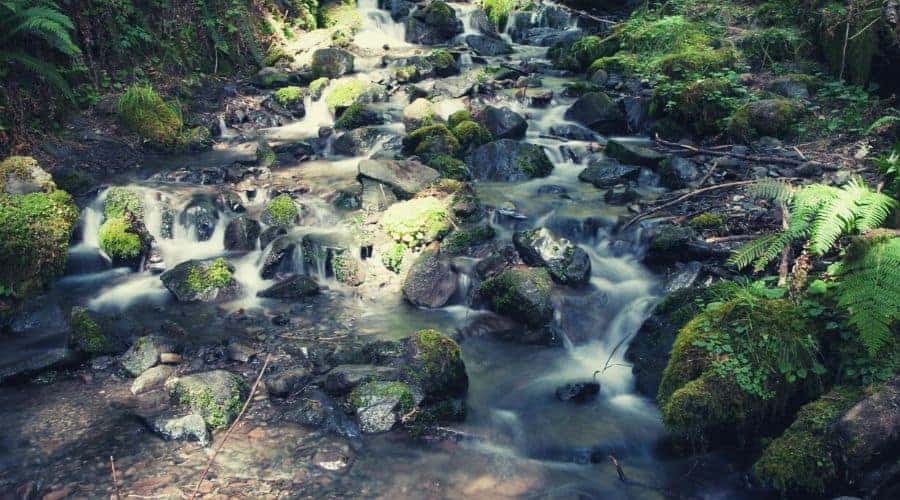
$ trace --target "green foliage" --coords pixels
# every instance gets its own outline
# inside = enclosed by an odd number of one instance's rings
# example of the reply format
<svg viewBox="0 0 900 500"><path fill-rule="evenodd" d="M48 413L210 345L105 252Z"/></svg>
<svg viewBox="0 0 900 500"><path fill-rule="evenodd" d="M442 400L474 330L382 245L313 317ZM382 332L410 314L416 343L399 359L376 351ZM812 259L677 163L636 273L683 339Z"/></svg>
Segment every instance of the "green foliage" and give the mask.
<svg viewBox="0 0 900 500"><path fill-rule="evenodd" d="M141 254L143 246L140 235L131 232L130 226L123 217L113 217L106 220L99 229L98 235L100 248L109 256L113 258L129 259L137 257Z"/></svg>
<svg viewBox="0 0 900 500"><path fill-rule="evenodd" d="M737 75L733 73L713 73L710 78L702 78L695 80L669 80L660 82L654 90L654 105L662 109L683 123L689 124L695 133L702 135L713 134L722 130L724 122L734 111L747 94L746 88L737 83Z"/></svg>
<svg viewBox="0 0 900 500"><path fill-rule="evenodd" d="M888 187L887 191L895 198L900 198L900 142L898 142L891 150L873 159L873 162L880 173L883 177Z"/></svg>
<svg viewBox="0 0 900 500"><path fill-rule="evenodd" d="M823 110L819 112L807 114L800 126L800 138L814 138L827 135L844 134L856 135L864 133L872 121L871 115L878 112L880 106L879 101L866 91L863 87L856 85L851 85L838 81L826 81L819 86L816 91L816 102Z"/></svg>
<svg viewBox="0 0 900 500"><path fill-rule="evenodd" d="M399 273L407 247L401 243L394 243L389 249L382 254L382 262L387 269L395 273Z"/></svg>
<svg viewBox="0 0 900 500"><path fill-rule="evenodd" d="M208 427L212 429L223 429L236 417L240 410L243 402L242 394L245 385L242 380L229 395L223 401L219 400L210 388L199 386L188 387L184 384L177 384L172 391L179 396L178 400L180 404L188 406L194 411L202 415Z"/></svg>
<svg viewBox="0 0 900 500"><path fill-rule="evenodd" d="M452 128L452 134L456 137L463 148L471 148L483 145L493 140L492 134L486 129L474 121L467 120L459 123Z"/></svg>
<svg viewBox="0 0 900 500"><path fill-rule="evenodd" d="M143 201L139 193L130 189L122 187L111 187L107 192L104 207L104 217L108 219L111 218L122 218L127 211L141 219L144 215L144 208Z"/></svg>
<svg viewBox="0 0 900 500"><path fill-rule="evenodd" d="M384 213L381 220L381 225L387 234L396 241L411 247L427 243L439 239L449 232L451 225L451 217L443 201L433 197L423 197L391 205Z"/></svg>
<svg viewBox="0 0 900 500"><path fill-rule="evenodd" d="M464 181L469 179L471 175L467 165L461 160L445 154L441 154L432 157L427 160L427 164L438 171L442 177L452 179Z"/></svg>
<svg viewBox="0 0 900 500"><path fill-rule="evenodd" d="M809 48L809 43L800 31L794 28L771 27L754 30L750 30L743 34L738 41L738 45L742 49L745 59L754 66L761 67L770 67L778 63L796 61L803 52Z"/></svg>
<svg viewBox="0 0 900 500"><path fill-rule="evenodd" d="M403 147L404 151L415 154L425 156L445 154L452 156L456 156L459 152L460 148L460 142L452 132L443 124L437 124L418 128L403 138Z"/></svg>
<svg viewBox="0 0 900 500"><path fill-rule="evenodd" d="M451 233L442 241L441 250L446 253L452 255L460 254L471 247L492 239L495 235L495 231L493 227L488 224L482 224L470 228L458 229Z"/></svg>
<svg viewBox="0 0 900 500"><path fill-rule="evenodd" d="M301 87L295 86L289 86L283 87L275 91L274 97L277 102L283 106L288 106L302 101L304 97L304 91Z"/></svg>
<svg viewBox="0 0 900 500"><path fill-rule="evenodd" d="M602 57L611 56L617 48L615 44L612 44L597 36L592 35L581 38L574 43L564 47L554 47L551 51L550 55L556 66L574 71L583 71L594 61Z"/></svg>
<svg viewBox="0 0 900 500"><path fill-rule="evenodd" d="M133 85L118 99L117 110L120 119L125 125L142 138L162 146L178 146L182 141L181 129L183 125L181 117L174 107L165 102L151 86Z"/></svg>
<svg viewBox="0 0 900 500"><path fill-rule="evenodd" d="M289 226L294 224L299 215L299 210L290 196L286 194L281 194L272 199L266 206L263 211L262 218L265 223L272 226Z"/></svg>
<svg viewBox="0 0 900 500"><path fill-rule="evenodd" d="M0 3L0 79L11 77L20 78L24 74L39 78L53 87L63 95L71 99L73 95L64 75L70 60L81 52L72 40L70 34L74 29L74 25L69 17L63 14L53 0L7 0Z"/></svg>
<svg viewBox="0 0 900 500"><path fill-rule="evenodd" d="M85 353L90 354L98 354L107 351L110 346L110 342L97 323L91 316L85 308L77 307L72 310L70 322L71 331L70 342L72 346Z"/></svg>
<svg viewBox="0 0 900 500"><path fill-rule="evenodd" d="M469 111L464 109L452 113L448 118L447 125L450 129L453 129L460 124L466 121L474 121Z"/></svg>
<svg viewBox="0 0 900 500"><path fill-rule="evenodd" d="M719 213L705 212L690 219L689 223L690 227L699 230L720 230L725 228L726 224L726 217Z"/></svg>
<svg viewBox="0 0 900 500"><path fill-rule="evenodd" d="M481 6L496 29L501 33L505 30L510 14L524 2L521 0L480 0Z"/></svg>

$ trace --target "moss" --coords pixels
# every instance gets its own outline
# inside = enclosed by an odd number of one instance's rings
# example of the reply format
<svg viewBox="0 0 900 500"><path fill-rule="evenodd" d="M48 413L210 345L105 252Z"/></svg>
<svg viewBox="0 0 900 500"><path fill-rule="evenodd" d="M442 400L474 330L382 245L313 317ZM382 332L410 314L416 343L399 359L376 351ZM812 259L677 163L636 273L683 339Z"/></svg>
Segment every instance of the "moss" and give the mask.
<svg viewBox="0 0 900 500"><path fill-rule="evenodd" d="M677 86L673 96L666 92L658 92L656 97L661 106L666 106L670 101L675 104L671 108L670 114L676 117L681 122L689 125L693 131L701 136L720 132L723 126L723 122L733 113L738 104L738 98L741 92L732 81L724 78L704 78L689 83L683 86Z"/></svg>
<svg viewBox="0 0 900 500"><path fill-rule="evenodd" d="M446 126L441 124L437 124L418 128L402 139L404 151L424 156L447 154L455 157L459 152L460 148L460 144L458 140Z"/></svg>
<svg viewBox="0 0 900 500"><path fill-rule="evenodd" d="M288 61L292 58L281 46L273 44L268 48L262 63L264 67L273 66L282 61Z"/></svg>
<svg viewBox="0 0 900 500"><path fill-rule="evenodd" d="M97 323L90 315L86 309L82 307L77 307L72 310L70 321L71 334L70 335L70 343L77 349L82 352L89 354L99 354L107 351L110 346L110 342Z"/></svg>
<svg viewBox="0 0 900 500"><path fill-rule="evenodd" d="M309 93L312 99L316 101L320 99L325 88L329 84L330 80L326 77L322 77L312 81L308 87Z"/></svg>
<svg viewBox="0 0 900 500"><path fill-rule="evenodd" d="M471 148L483 145L493 140L492 134L486 129L474 121L469 120L461 122L452 128L452 132L463 148Z"/></svg>
<svg viewBox="0 0 900 500"><path fill-rule="evenodd" d="M352 256L349 251L344 250L334 253L331 264L335 279L339 282L352 286L356 286L362 283L363 277L360 267L359 261Z"/></svg>
<svg viewBox="0 0 900 500"><path fill-rule="evenodd" d="M427 56L427 60L433 65L438 76L449 76L458 72L458 68L455 57L447 49L435 49Z"/></svg>
<svg viewBox="0 0 900 500"><path fill-rule="evenodd" d="M418 81L420 78L420 74L418 68L410 65L401 67L393 68L392 72L395 80L401 83L408 83Z"/></svg>
<svg viewBox="0 0 900 500"><path fill-rule="evenodd" d="M346 109L334 123L335 128L350 130L366 126L381 124L382 120L380 115L365 104L355 102Z"/></svg>
<svg viewBox="0 0 900 500"><path fill-rule="evenodd" d="M751 64L758 67L770 66L775 63L788 62L798 59L809 45L804 36L796 28L772 27L748 30L737 40L737 45L742 51L744 58Z"/></svg>
<svg viewBox="0 0 900 500"><path fill-rule="evenodd" d="M302 101L304 97L304 91L301 87L295 86L286 86L288 87L283 87L275 91L274 97L277 102L283 106L289 106Z"/></svg>
<svg viewBox="0 0 900 500"><path fill-rule="evenodd" d="M334 85L325 98L330 111L334 114L339 110L347 108L355 102L363 98L370 97L374 100L375 95L380 92L381 87L377 85L364 82L357 79L350 79Z"/></svg>
<svg viewBox="0 0 900 500"><path fill-rule="evenodd" d="M106 199L104 207L104 217L108 219L113 218L122 218L127 211L139 218L143 218L144 214L144 206L142 198L138 192L129 188L119 187L111 187L106 194Z"/></svg>
<svg viewBox="0 0 900 500"><path fill-rule="evenodd" d="M829 437L828 427L864 396L856 387L837 387L817 400L807 404L800 409L793 424L779 437L769 444L753 467L754 473L764 483L779 490L783 495L796 494L824 494L827 487L838 479L838 463L840 452Z"/></svg>
<svg viewBox="0 0 900 500"><path fill-rule="evenodd" d="M787 137L794 133L797 118L800 114L800 107L789 99L767 99L746 104L735 110L729 120L728 127L728 134L737 141L750 141L761 135L766 135L776 137Z"/></svg>
<svg viewBox="0 0 900 500"><path fill-rule="evenodd" d="M544 152L541 146L529 144L520 153L517 158L517 166L531 177L545 177L549 175L553 169L553 165Z"/></svg>
<svg viewBox="0 0 900 500"><path fill-rule="evenodd" d="M399 273L407 249L406 246L400 243L394 243L389 249L382 254L382 262L387 269L395 273Z"/></svg>
<svg viewBox="0 0 900 500"><path fill-rule="evenodd" d="M133 85L118 99L117 110L120 120L130 129L144 139L162 146L179 146L182 142L181 132L183 125L182 119L176 109L164 101L156 91L150 86Z"/></svg>
<svg viewBox="0 0 900 500"><path fill-rule="evenodd" d="M505 30L509 17L513 10L521 6L521 4L528 3L521 0L481 0L480 4L490 20L498 32L502 32Z"/></svg>
<svg viewBox="0 0 900 500"><path fill-rule="evenodd" d="M201 293L211 289L219 289L227 287L232 281L233 277L232 269L224 258L217 258L207 267L200 265L196 265L191 268L185 281L184 285L190 292Z"/></svg>
<svg viewBox="0 0 900 500"><path fill-rule="evenodd" d="M256 162L258 167L269 168L276 164L277 158L275 151L268 143L263 140L257 141Z"/></svg>
<svg viewBox="0 0 900 500"><path fill-rule="evenodd" d="M667 54L656 61L655 66L659 72L670 77L676 77L683 78L693 73L708 73L726 68L734 64L737 60L736 52L730 48L713 49L705 47L701 48L687 48L680 51Z"/></svg>
<svg viewBox="0 0 900 500"><path fill-rule="evenodd" d="M717 231L725 229L726 225L726 217L719 213L705 212L690 219L689 226L697 230L712 230Z"/></svg>
<svg viewBox="0 0 900 500"><path fill-rule="evenodd" d="M552 308L549 302L549 298L552 287L552 282L549 272L544 268L515 268L506 270L482 282L479 288L480 294L489 299L492 310L498 313L515 318L532 327L539 327L546 323L552 316Z"/></svg>
<svg viewBox="0 0 900 500"><path fill-rule="evenodd" d="M415 360L406 370L405 375L423 388L428 393L441 393L458 389L453 386L465 377L465 370L462 361L460 348L455 341L433 329L426 329L415 332L411 338L415 353Z"/></svg>
<svg viewBox="0 0 900 500"><path fill-rule="evenodd" d="M212 429L223 429L235 419L242 406L243 402L241 384L234 388L224 401L219 402L210 388L196 387L188 388L180 384L175 387L174 392L179 395L179 403L190 407L192 411L201 414L208 427Z"/></svg>
<svg viewBox="0 0 900 500"><path fill-rule="evenodd" d="M299 211L292 198L286 194L282 194L272 199L263 210L262 221L271 226L284 227L293 225L299 216Z"/></svg>
<svg viewBox="0 0 900 500"><path fill-rule="evenodd" d="M354 2L337 1L321 6L319 15L320 19L319 26L327 28L340 28L355 31L362 27L363 20L361 15L356 7Z"/></svg>
<svg viewBox="0 0 900 500"><path fill-rule="evenodd" d="M601 69L609 73L623 74L626 75L637 73L639 66L639 56L628 52L620 52L613 55L599 58L592 62L588 70L589 73L592 74Z"/></svg>
<svg viewBox="0 0 900 500"><path fill-rule="evenodd" d="M98 234L100 247L106 254L114 259L130 259L138 257L141 253L143 249L143 245L140 235L131 232L131 227L122 216L121 217L108 218L100 227Z"/></svg>
<svg viewBox="0 0 900 500"><path fill-rule="evenodd" d="M51 178L44 173L40 168L38 162L34 158L26 156L11 156L0 162L0 194L6 190L6 184L10 176L16 177L22 181L31 182L38 181L42 183L41 190L48 192L53 191L56 187ZM36 179L33 177L36 172L47 179Z"/></svg>
<svg viewBox="0 0 900 500"><path fill-rule="evenodd" d="M597 36L590 35L581 38L572 44L564 47L556 47L552 49L550 55L557 67L574 71L583 71L595 61L600 58L611 56L615 53L618 47L617 44L605 40Z"/></svg>
<svg viewBox="0 0 900 500"><path fill-rule="evenodd" d="M493 227L488 224L482 224L471 228L463 229L458 229L451 233L442 241L441 248L442 251L451 255L461 254L466 250L474 246L493 239L495 235L495 231Z"/></svg>
<svg viewBox="0 0 900 500"><path fill-rule="evenodd" d="M71 197L65 191L57 191L10 196L0 193L0 250L0 294L24 298L43 289L65 269L69 241L78 217L78 211Z"/></svg>
<svg viewBox="0 0 900 500"><path fill-rule="evenodd" d="M410 386L402 382L387 382L373 381L357 387L351 393L349 399L355 408L362 408L366 407L369 398L378 398L395 397L399 400L398 405L398 410L403 414L409 413L415 406L415 399Z"/></svg>
<svg viewBox="0 0 900 500"><path fill-rule="evenodd" d="M468 180L470 177L470 172L467 165L460 160L451 156L445 154L441 154L432 157L427 160L427 164L438 171L443 178L462 180Z"/></svg>
<svg viewBox="0 0 900 500"><path fill-rule="evenodd" d="M411 247L439 239L449 232L451 225L451 218L444 202L434 197L423 197L391 205L384 213L381 220L381 225L387 234L396 241Z"/></svg>
<svg viewBox="0 0 900 500"><path fill-rule="evenodd" d="M468 110L463 109L455 112L451 114L448 118L447 125L450 129L453 129L460 124L466 121L473 121L473 118Z"/></svg>

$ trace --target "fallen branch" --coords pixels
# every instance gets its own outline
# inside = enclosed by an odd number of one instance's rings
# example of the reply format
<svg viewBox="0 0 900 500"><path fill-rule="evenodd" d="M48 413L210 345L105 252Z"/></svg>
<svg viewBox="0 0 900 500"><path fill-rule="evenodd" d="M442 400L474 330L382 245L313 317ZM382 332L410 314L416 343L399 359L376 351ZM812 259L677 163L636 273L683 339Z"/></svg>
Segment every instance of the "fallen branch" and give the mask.
<svg viewBox="0 0 900 500"><path fill-rule="evenodd" d="M625 475L622 467L618 461L611 453L608 457L610 461L615 468L620 481L627 482L627 479Z"/></svg>
<svg viewBox="0 0 900 500"><path fill-rule="evenodd" d="M662 139L658 136L654 139L657 144L671 148L677 148L695 154L702 154L721 157L731 157L755 163L764 163L783 164L797 166L809 163L816 165L829 170L836 170L840 167L825 164L814 161L800 160L793 158L774 156L769 156L749 155L731 152L719 151L712 149L699 147L667 141Z"/></svg>
<svg viewBox="0 0 900 500"><path fill-rule="evenodd" d="M718 166L718 160L715 160L712 165L708 171L700 181L698 184L698 187L702 187L705 183L713 174L714 173Z"/></svg>
<svg viewBox="0 0 900 500"><path fill-rule="evenodd" d="M751 240L764 235L760 234L741 234L739 235L733 235L718 237L710 237L705 239L704 241L711 244L720 243Z"/></svg>
<svg viewBox="0 0 900 500"><path fill-rule="evenodd" d="M622 226L621 230L626 229L635 223L647 217L660 211L665 208L675 205L691 197L707 192L716 190L751 185L758 181L752 180L747 181L739 181L715 185L709 187L697 189L684 195L680 196L675 199L658 206L650 210L640 213L628 221Z"/></svg>
<svg viewBox="0 0 900 500"><path fill-rule="evenodd" d="M109 457L110 461L111 473L113 482L115 499L117 500L121 500L120 490L119 489L116 470L113 456L112 455Z"/></svg>
<svg viewBox="0 0 900 500"><path fill-rule="evenodd" d="M189 500L194 500L198 495L200 488L217 456L233 431L238 425L253 399L255 393L271 359L271 354L268 354L260 371L258 376L251 389L250 393L241 410L230 427L228 429L220 442L209 459L203 472Z"/></svg>
<svg viewBox="0 0 900 500"><path fill-rule="evenodd" d="M564 5L558 4L554 7L574 13L582 17L606 24L615 25L620 24L614 21L598 17L588 13L582 10L577 9Z"/></svg>

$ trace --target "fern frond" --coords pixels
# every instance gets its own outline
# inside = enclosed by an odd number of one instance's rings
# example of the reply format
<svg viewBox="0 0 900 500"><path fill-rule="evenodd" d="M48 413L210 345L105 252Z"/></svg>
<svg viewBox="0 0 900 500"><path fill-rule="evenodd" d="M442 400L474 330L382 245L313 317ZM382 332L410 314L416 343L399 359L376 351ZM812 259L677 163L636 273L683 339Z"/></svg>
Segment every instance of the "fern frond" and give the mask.
<svg viewBox="0 0 900 500"><path fill-rule="evenodd" d="M880 227L883 223L897 207L897 201L890 197L884 194L870 191L861 196L858 202L856 225L857 231L864 232Z"/></svg>
<svg viewBox="0 0 900 500"><path fill-rule="evenodd" d="M792 198L794 190L791 185L785 181L767 178L765 178L747 187L746 191L752 197L760 199L765 199L778 202L786 202Z"/></svg>
<svg viewBox="0 0 900 500"><path fill-rule="evenodd" d="M70 100L74 98L70 87L58 70L57 66L45 62L22 51L7 53L0 53L0 59L4 58L11 63L17 64L55 88L63 95Z"/></svg>
<svg viewBox="0 0 900 500"><path fill-rule="evenodd" d="M775 240L777 239L778 235L767 235L748 242L735 251L728 260L728 264L735 267L739 270L748 267L761 257Z"/></svg>

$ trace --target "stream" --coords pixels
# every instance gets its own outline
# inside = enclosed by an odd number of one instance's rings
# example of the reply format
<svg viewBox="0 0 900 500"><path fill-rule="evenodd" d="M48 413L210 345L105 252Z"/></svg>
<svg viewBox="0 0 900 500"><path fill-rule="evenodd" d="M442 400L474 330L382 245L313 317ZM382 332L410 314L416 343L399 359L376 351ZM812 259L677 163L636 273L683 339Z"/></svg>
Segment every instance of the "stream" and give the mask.
<svg viewBox="0 0 900 500"><path fill-rule="evenodd" d="M172 181L167 172L222 166L254 156L255 139L224 127L212 151L159 161L141 174L112 182L139 190L146 206L145 223L155 242L152 262L143 271L113 267L99 249L97 231L103 219L104 188L83 209L66 274L48 294L65 306L81 305L110 319L120 331L149 332L172 320L186 328L196 346L245 337L276 351L305 349L316 337L402 338L421 328L462 333L460 343L469 379L465 420L446 427L463 438L422 442L398 432L367 436L355 443L278 419L279 404L258 396L247 422L227 443L206 486L226 497L535 498L759 498L742 491L741 467L729 456L682 458L670 449L654 402L635 393L630 364L624 360L625 347L666 289L667 282L640 263L644 249L639 230L629 235L611 234L613 224L628 208L604 203L603 192L577 178L585 166L574 152L606 139L559 142L550 131L574 100L557 94L545 108L529 107L508 90L499 91L491 104L506 106L528 118L526 141L543 146L555 166L550 176L516 183L479 182L474 185L498 240L510 240L514 229L545 226L582 247L590 257L592 270L588 286L559 290L553 297L562 346L554 347L518 344L478 333L479 321L490 314L467 303L473 262L460 257L459 290L447 307L420 310L407 304L396 289L366 284L357 289L338 282L324 257L302 256L303 244L278 266L277 274L312 274L325 290L315 300L290 304L256 296L277 281L260 276L270 247L235 253L224 248L225 227L238 214L257 219L269 199L284 186L303 185L292 197L302 206L301 223L290 231L292 239L349 240L354 212L337 208L327 200L336 188L355 183L359 161L395 144L404 131L399 118L410 99L402 89L375 107L393 120L379 127L385 138L365 156L345 157L333 153L333 135L323 146L321 159L286 161L282 156L267 178L238 183L232 203L242 210L206 210L221 199L222 186ZM0 490L28 482L87 498L109 498L109 456L115 457L123 490L140 498L178 498L190 491L210 452L196 443L164 441L147 431L128 411L130 379L106 374L94 376L61 376L58 381L0 387L0 420L5 424L0 446ZM234 265L241 296L218 304L178 303L159 279L160 270L188 260L222 256ZM388 70L379 63L386 44L392 57L422 52L423 48L403 41L403 27L373 0L359 0L364 26L355 36L357 73L346 77L381 81ZM324 100L305 99L305 117L282 126L260 130L258 135L276 147L298 141L317 141L320 128L334 123ZM506 64L545 59L545 48L515 44L507 33L502 35L514 52L500 57L460 57L463 74L502 60ZM600 397L580 405L555 398L557 386L594 377L601 385ZM65 347L50 337L1 356L40 356L43 350ZM352 461L348 468L334 472L301 464L322 463L329 450ZM466 28L452 46L463 46L471 33L472 4L452 4ZM466 106L464 99L446 99L437 108L444 119ZM647 198L660 193L649 178L638 191ZM608 456L619 460L629 482L620 482ZM544 86L560 88L565 79L546 75ZM245 368L250 378L260 369L258 363ZM381 265L377 247L370 262Z"/></svg>

